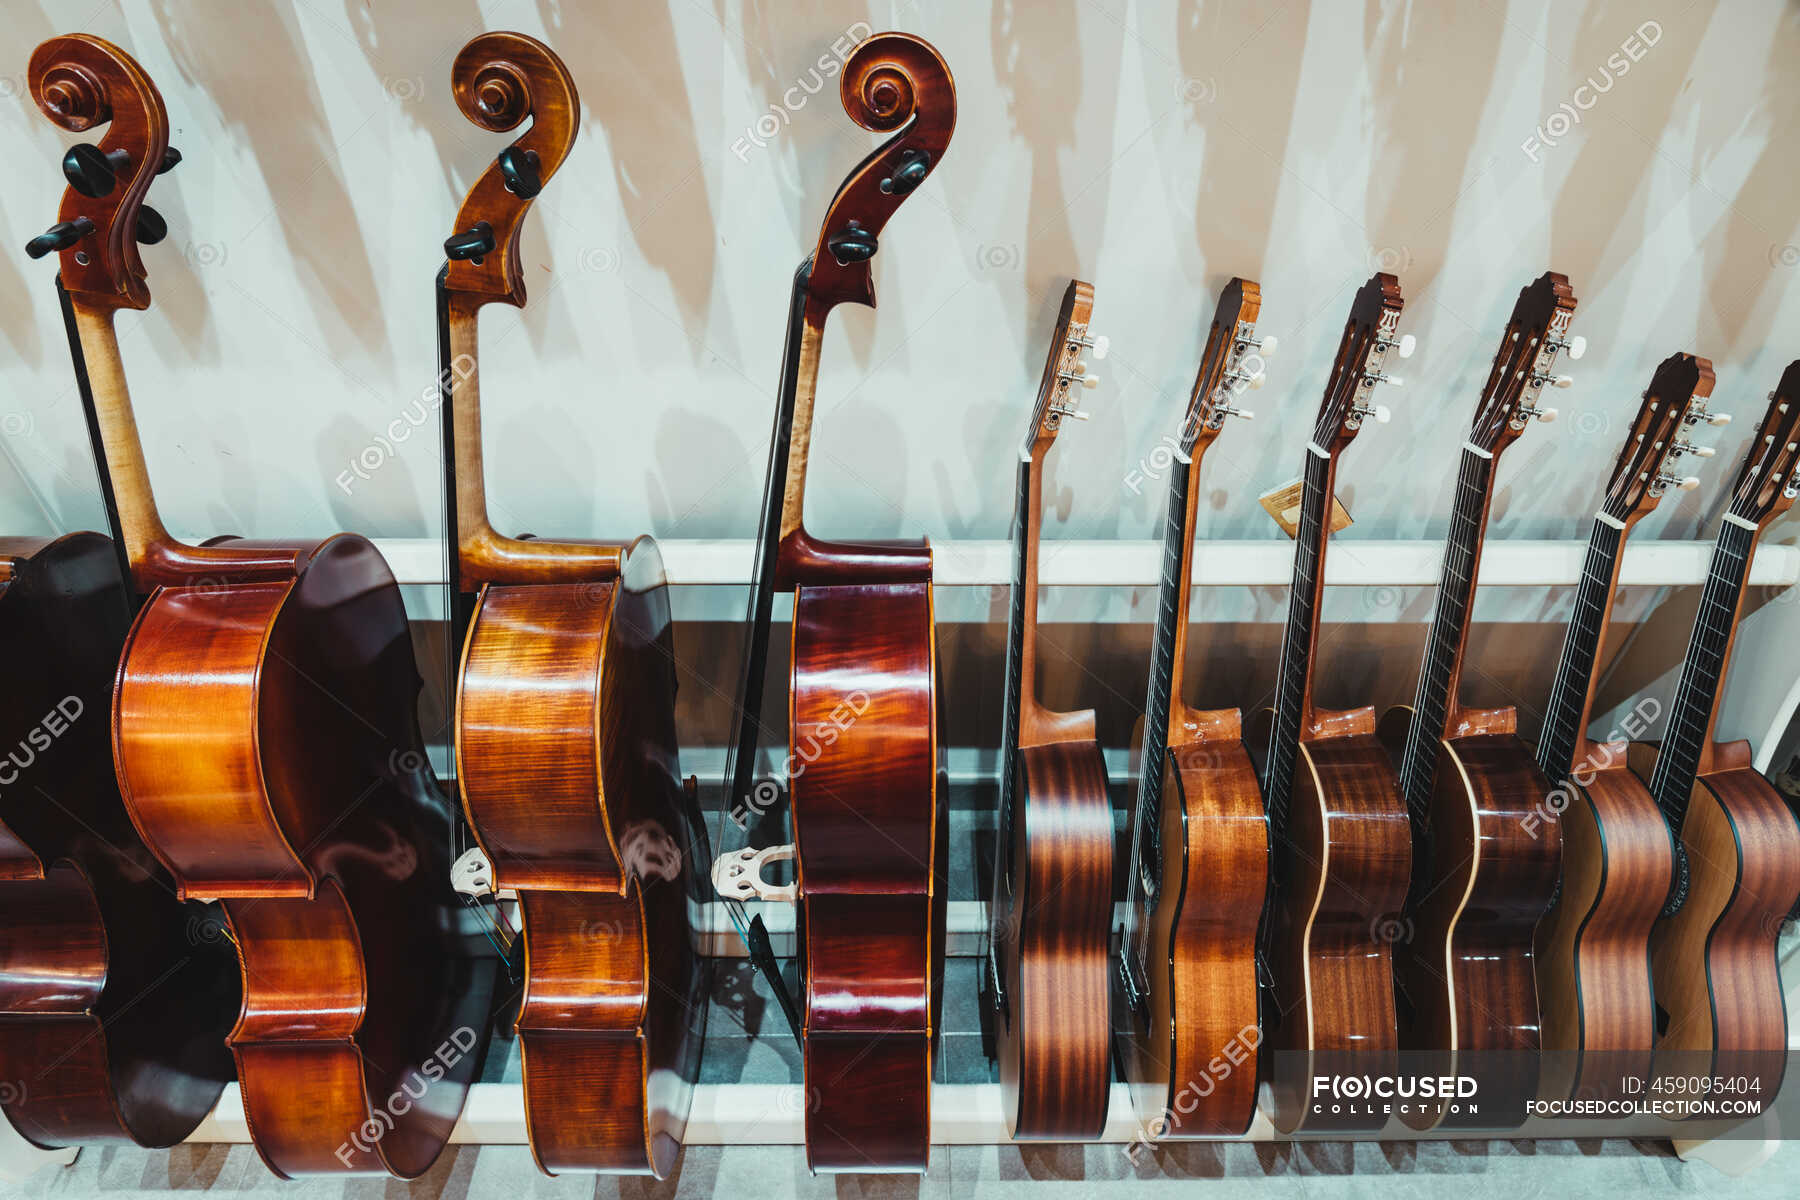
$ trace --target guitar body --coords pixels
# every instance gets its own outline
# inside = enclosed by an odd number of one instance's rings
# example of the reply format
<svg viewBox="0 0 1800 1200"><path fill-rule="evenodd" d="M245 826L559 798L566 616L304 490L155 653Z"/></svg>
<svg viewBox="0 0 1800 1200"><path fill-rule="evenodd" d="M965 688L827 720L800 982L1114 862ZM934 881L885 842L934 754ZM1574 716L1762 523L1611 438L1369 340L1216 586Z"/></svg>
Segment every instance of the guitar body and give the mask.
<svg viewBox="0 0 1800 1200"><path fill-rule="evenodd" d="M1402 1050L1418 1055L1421 1074L1470 1076L1481 1080L1473 1111L1433 1102L1411 1105L1403 1117L1413 1128L1513 1128L1525 1121L1525 1102L1537 1096L1540 1017L1533 958L1534 932L1555 885L1560 864L1560 836L1554 822L1530 836L1527 823L1551 790L1526 746L1510 731L1458 736L1440 741L1431 801L1429 859L1415 868L1427 872L1416 891L1422 900L1406 914L1394 955Z"/></svg>
<svg viewBox="0 0 1800 1200"><path fill-rule="evenodd" d="M235 1055L248 1123L260 1155L277 1175L384 1171L410 1179L426 1170L444 1146L483 1053L495 965L461 929L462 908L449 885L450 814L422 753L415 708L420 685L398 587L377 551L362 537L341 535L312 546L227 542L273 565L245 582L158 587L139 613L119 665L113 703L115 767L132 818L184 896L221 896L241 963L243 1008L228 1040Z"/></svg>
<svg viewBox="0 0 1800 1200"><path fill-rule="evenodd" d="M0 1074L6 1119L38 1146L131 1142L157 1148L180 1142L210 1113L233 1070L223 1039L238 1009L237 974L218 922L201 905L178 902L166 874L130 828L110 767L107 714L112 677L131 616L114 544L98 534L76 532L14 557L11 578L0 590L0 652L10 667L0 704L5 740L14 747L0 770L0 811L7 836L0 871Z"/></svg>
<svg viewBox="0 0 1800 1200"><path fill-rule="evenodd" d="M1392 1073L1397 1063L1392 937L1406 894L1411 868L1411 834L1406 809L1385 750L1373 734L1373 714L1360 709L1362 720L1346 724L1356 732L1339 732L1300 743L1280 885L1273 899L1267 964L1273 979L1264 1025L1271 1051L1271 1118L1281 1132L1374 1131L1386 1124L1386 1116L1354 1102L1312 1097L1312 1080L1318 1075Z"/></svg>
<svg viewBox="0 0 1800 1200"><path fill-rule="evenodd" d="M1128 1018L1133 1006L1121 995L1114 998L1114 1009L1126 1023L1120 1032L1121 1058L1138 1119L1147 1128L1166 1127L1161 1137L1236 1137L1246 1132L1255 1112L1260 1043L1255 949L1267 887L1270 842L1268 820L1251 757L1234 735L1177 747L1166 754L1161 825L1162 888L1152 909L1140 915L1136 926L1147 943L1141 957L1148 965L1143 1021Z"/></svg>
<svg viewBox="0 0 1800 1200"><path fill-rule="evenodd" d="M1658 1075L1755 1079L1765 1100L1773 1098L1781 1083L1788 1046L1786 1004L1775 951L1780 929L1800 898L1800 825L1784 800L1752 766L1747 742L1720 747L1715 753L1715 769L1702 772L1694 784L1681 835L1690 870L1687 898L1675 915L1659 920L1650 938L1650 958L1661 1027L1654 1065Z"/></svg>
<svg viewBox="0 0 1800 1200"><path fill-rule="evenodd" d="M703 902L695 870L709 858L705 833L677 775L678 753L673 714L675 683L667 590L656 545L646 537L629 548L618 580L483 588L464 650L457 707L458 776L467 817L493 867L495 887L517 890L526 949L524 993L516 1023L531 1144L540 1168L668 1175L679 1153L699 1066L710 974L690 935L690 908Z"/></svg>
<svg viewBox="0 0 1800 1200"><path fill-rule="evenodd" d="M795 589L792 644L790 801L799 866L807 1157L813 1171L922 1171L927 1162L944 916L935 709L935 645L928 550L904 561L923 563L923 576L892 582L804 584Z"/></svg>
<svg viewBox="0 0 1800 1200"><path fill-rule="evenodd" d="M1666 820L1642 782L1626 768L1621 755L1617 764L1594 773L1588 784L1564 783L1570 801L1556 820L1562 831L1562 881L1560 895L1538 925L1534 948L1544 1056L1540 1093L1545 1099L1582 1098L1622 1100L1621 1079L1649 1077L1656 1026L1656 1007L1648 951L1650 936L1672 883L1673 845Z"/></svg>
<svg viewBox="0 0 1800 1200"><path fill-rule="evenodd" d="M1024 747L1017 751L1016 819L1001 833L1006 870L996 872L993 924L1007 1008L995 1025L1003 1106L1012 1138L1076 1141L1097 1138L1104 1129L1110 1089L1109 959L1114 831L1104 758L1094 740L1077 740Z"/></svg>

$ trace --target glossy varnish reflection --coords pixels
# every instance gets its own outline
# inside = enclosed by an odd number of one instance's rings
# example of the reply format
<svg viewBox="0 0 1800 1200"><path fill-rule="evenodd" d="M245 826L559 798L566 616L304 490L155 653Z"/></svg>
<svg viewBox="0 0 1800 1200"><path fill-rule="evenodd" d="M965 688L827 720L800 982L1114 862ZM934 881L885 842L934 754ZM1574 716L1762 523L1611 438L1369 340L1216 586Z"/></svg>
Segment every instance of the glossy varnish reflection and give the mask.
<svg viewBox="0 0 1800 1200"><path fill-rule="evenodd" d="M183 899L220 899L241 972L244 999L230 1034L249 1128L260 1155L277 1175L357 1172L421 1175L444 1146L484 1049L492 965L471 957L448 878L449 810L425 759L415 711L420 683L398 586L369 541L349 534L314 542L256 542L224 537L197 547L173 541L157 516L113 325L117 309L149 306L146 274L132 235L147 185L163 161L168 128L159 94L131 59L98 39L71 37L48 41L32 59L32 93L51 120L74 132L108 122L101 148L126 176L89 215L96 230L60 253L71 349L131 587L143 600L117 665L111 709L113 767L130 817ZM71 186L63 210L88 209L85 194ZM407 1106L392 1099L424 1087L426 1096Z"/></svg>
<svg viewBox="0 0 1800 1200"><path fill-rule="evenodd" d="M541 187L566 159L578 127L579 105L571 75L549 47L517 33L488 33L469 41L452 66L452 88L465 117L492 133L528 125L475 182L458 213L452 240L485 229L492 240L484 253L453 253L440 281L442 377L448 389L445 457L457 607L471 610L458 676L455 747L464 812L492 867L494 886L517 891L524 950L523 992L516 1020L528 1131L535 1160L544 1172L599 1171L667 1176L676 1168L700 1063L709 973L689 927L704 900L707 842L691 792L680 783L674 718L675 662L666 580L655 542L613 543L504 536L490 525L483 470L478 314L487 303L525 304L518 238L534 189L507 185L522 162Z"/></svg>

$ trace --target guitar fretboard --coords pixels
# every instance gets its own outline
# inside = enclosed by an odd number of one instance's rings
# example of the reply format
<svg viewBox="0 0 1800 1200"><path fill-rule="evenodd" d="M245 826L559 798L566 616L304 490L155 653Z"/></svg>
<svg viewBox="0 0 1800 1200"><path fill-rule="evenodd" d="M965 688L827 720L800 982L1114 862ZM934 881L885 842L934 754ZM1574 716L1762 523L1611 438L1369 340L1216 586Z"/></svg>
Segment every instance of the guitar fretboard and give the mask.
<svg viewBox="0 0 1800 1200"><path fill-rule="evenodd" d="M1160 832L1168 726L1174 687L1174 660L1184 560L1189 551L1191 535L1186 518L1190 474L1186 457L1178 455L1173 466L1166 516L1161 579L1147 697L1141 768L1134 823L1132 886L1140 888L1146 904L1160 891Z"/></svg>
<svg viewBox="0 0 1800 1200"><path fill-rule="evenodd" d="M1329 456L1308 447L1289 609L1278 671L1274 718L1262 786L1273 829L1285 831L1301 730L1302 711L1309 675L1325 551L1332 465Z"/></svg>
<svg viewBox="0 0 1800 1200"><path fill-rule="evenodd" d="M1001 745L999 829L1000 864L1005 865L1015 813L1017 785L1016 764L1021 722L1023 661L1026 619L1026 571L1037 515L1030 511L1031 480L1034 464L1028 456L1019 461L1013 532L1013 559L1010 592L1003 729Z"/></svg>
<svg viewBox="0 0 1800 1200"><path fill-rule="evenodd" d="M1436 765L1438 743L1444 735L1452 684L1468 628L1477 574L1479 552L1493 478L1494 459L1465 446L1462 455L1440 580L1400 773L1401 787L1415 819L1423 819L1428 810Z"/></svg>
<svg viewBox="0 0 1800 1200"><path fill-rule="evenodd" d="M1727 520L1721 525L1669 721L1653 772L1649 789L1673 829L1680 831L1709 731L1722 674L1735 630L1736 618L1758 531Z"/></svg>
<svg viewBox="0 0 1800 1200"><path fill-rule="evenodd" d="M1601 636L1612 600L1618 555L1626 533L1606 520L1595 519L1570 621L1548 704L1544 729L1539 742L1537 761L1549 782L1560 785L1573 769L1575 750L1584 733L1583 721Z"/></svg>

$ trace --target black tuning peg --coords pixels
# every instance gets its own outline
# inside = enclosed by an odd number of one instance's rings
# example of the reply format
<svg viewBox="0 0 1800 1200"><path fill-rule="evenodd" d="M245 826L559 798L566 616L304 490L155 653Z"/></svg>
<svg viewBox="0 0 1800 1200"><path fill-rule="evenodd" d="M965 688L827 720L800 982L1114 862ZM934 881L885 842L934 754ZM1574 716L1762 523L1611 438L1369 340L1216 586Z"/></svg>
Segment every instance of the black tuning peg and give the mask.
<svg viewBox="0 0 1800 1200"><path fill-rule="evenodd" d="M491 223L482 220L470 229L453 235L444 242L445 255L451 260L471 260L479 263L480 259L494 249L494 239Z"/></svg>
<svg viewBox="0 0 1800 1200"><path fill-rule="evenodd" d="M163 157L157 168L157 174L165 174L181 163L183 159L181 152L173 146L168 146L165 150Z"/></svg>
<svg viewBox="0 0 1800 1200"><path fill-rule="evenodd" d="M160 242L167 236L168 228L165 219L149 205L143 205L139 210L136 218L134 234L137 242L147 245L153 245Z"/></svg>
<svg viewBox="0 0 1800 1200"><path fill-rule="evenodd" d="M71 221L58 223L28 243L25 250L32 259L41 258L52 252L66 249L93 232L96 227L93 221L86 217L78 217Z"/></svg>
<svg viewBox="0 0 1800 1200"><path fill-rule="evenodd" d="M867 261L873 257L878 248L878 241L875 235L853 221L847 229L827 239L827 246L840 265Z"/></svg>
<svg viewBox="0 0 1800 1200"><path fill-rule="evenodd" d="M930 155L923 150L908 149L901 152L898 164L892 175L882 181L879 189L884 193L904 196L912 191L924 180L930 169Z"/></svg>
<svg viewBox="0 0 1800 1200"><path fill-rule="evenodd" d="M117 174L130 168L130 154L121 149L108 153L91 143L81 143L70 147L62 161L62 170L70 186L83 195L94 199L110 194L117 185Z"/></svg>
<svg viewBox="0 0 1800 1200"><path fill-rule="evenodd" d="M497 159L507 190L524 199L531 199L542 191L539 156L533 151L512 145L500 152Z"/></svg>

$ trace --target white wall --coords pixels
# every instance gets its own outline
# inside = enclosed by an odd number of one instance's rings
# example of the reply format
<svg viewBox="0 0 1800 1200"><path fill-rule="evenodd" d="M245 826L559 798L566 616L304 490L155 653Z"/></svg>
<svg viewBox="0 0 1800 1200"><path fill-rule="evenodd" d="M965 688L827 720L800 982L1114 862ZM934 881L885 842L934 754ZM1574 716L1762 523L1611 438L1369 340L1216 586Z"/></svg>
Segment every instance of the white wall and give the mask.
<svg viewBox="0 0 1800 1200"><path fill-rule="evenodd" d="M167 524L183 533L433 535L440 511L436 426L429 424L348 494L334 481L427 386L436 370L432 282L462 190L507 141L468 124L449 96L449 62L469 35L494 27L541 36L567 60L585 99L580 140L534 209L523 243L532 298L523 315L489 309L483 338L489 483L497 526L571 536L748 537L759 493L790 278L838 181L874 140L849 123L830 88L791 114L765 147L733 145L857 21L927 36L957 74L960 123L943 165L889 226L876 269L880 314L839 310L826 349L810 514L818 533L1004 538L1010 515L1014 457L1061 287L1075 273L1097 284L1097 326L1115 337L1106 383L1053 459L1051 537L1153 537L1161 488L1132 493L1124 477L1177 419L1217 288L1233 273L1261 279L1264 328L1284 341L1253 425L1234 427L1208 460L1211 536L1278 536L1255 497L1294 475L1351 292L1377 266L1397 271L1420 347L1391 425L1370 428L1347 455L1341 482L1355 537L1440 536L1476 390L1518 288L1547 267L1567 273L1581 302L1573 326L1593 343L1557 425L1531 430L1504 462L1492 536L1582 537L1618 437L1655 362L1676 349L1708 354L1719 370L1715 406L1739 412L1700 491L1665 503L1643 534L1710 538L1722 483L1781 367L1800 350L1794 121L1800 102L1800 15L1786 3L1123 3L547 2L315 0L305 3L104 2L80 27L120 42L159 82L185 163L151 191L173 232L145 254L156 304L124 324L124 351ZM0 189L0 519L9 533L101 524L50 277L18 249L55 216L65 135L36 113L23 84L28 53L87 6L11 0L0 37L1 155L11 167ZM1655 41L1556 145L1521 146L1641 28ZM1242 592L1220 600L1217 616L1278 621L1285 595ZM1567 598L1487 596L1488 619L1539 618ZM1377 604L1423 620L1428 594ZM1337 596L1340 619L1368 619L1369 602Z"/></svg>

